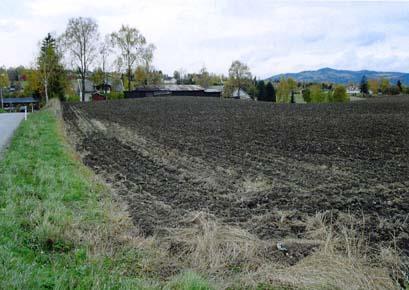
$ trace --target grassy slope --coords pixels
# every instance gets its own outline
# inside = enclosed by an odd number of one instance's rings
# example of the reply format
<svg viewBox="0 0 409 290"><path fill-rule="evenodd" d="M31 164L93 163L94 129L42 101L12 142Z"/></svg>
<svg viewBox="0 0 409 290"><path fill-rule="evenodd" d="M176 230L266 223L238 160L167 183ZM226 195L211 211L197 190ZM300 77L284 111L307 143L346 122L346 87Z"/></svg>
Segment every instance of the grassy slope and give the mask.
<svg viewBox="0 0 409 290"><path fill-rule="evenodd" d="M118 228L126 227L126 218L116 213L116 208L105 193L104 188L94 181L91 173L77 161L71 153L62 136L57 119L51 112L44 111L33 115L18 130L5 157L0 163L0 289L20 289L59 288L100 289L159 288L159 283L143 281L137 277L142 277L139 261L143 258L141 254L121 243ZM185 278L178 277L168 285L169 288L202 289L210 288L205 281L195 278L192 283L185 282L192 278L189 273ZM200 287L189 287L195 285Z"/></svg>

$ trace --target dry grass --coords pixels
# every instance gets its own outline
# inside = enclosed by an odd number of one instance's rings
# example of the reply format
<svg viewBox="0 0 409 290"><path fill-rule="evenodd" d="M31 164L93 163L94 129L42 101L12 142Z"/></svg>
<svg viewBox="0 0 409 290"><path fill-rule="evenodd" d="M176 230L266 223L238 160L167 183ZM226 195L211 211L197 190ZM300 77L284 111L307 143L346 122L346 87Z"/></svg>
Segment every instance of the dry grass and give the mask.
<svg viewBox="0 0 409 290"><path fill-rule="evenodd" d="M335 219L330 212L319 213L306 219L305 224L307 232L305 240L283 240L285 244L290 246L294 244L305 245L317 245L317 249L291 267L286 262L285 254L276 250L277 241L260 239L241 228L229 226L219 223L215 217L203 212L191 213L185 220L182 227L163 231L160 236L148 238L140 236L127 212L127 206L107 193L100 203L104 213L104 223L99 223L94 227L85 227L79 224L75 227L76 231L73 235L76 239L88 241L89 252L96 256L103 254L113 256L122 248L132 248L136 251L145 253L138 262L139 271L147 275L157 276L166 280L180 273L191 270L215 281L219 288L257 288L260 284L299 289L398 289L397 280L402 278L403 262L397 250L393 248L371 249L362 233L357 229L365 223L365 218L358 219L349 214L339 215ZM270 185L261 180L243 183L244 191L265 188ZM293 212L283 211L277 213L282 224ZM101 181L95 180L96 185Z"/></svg>

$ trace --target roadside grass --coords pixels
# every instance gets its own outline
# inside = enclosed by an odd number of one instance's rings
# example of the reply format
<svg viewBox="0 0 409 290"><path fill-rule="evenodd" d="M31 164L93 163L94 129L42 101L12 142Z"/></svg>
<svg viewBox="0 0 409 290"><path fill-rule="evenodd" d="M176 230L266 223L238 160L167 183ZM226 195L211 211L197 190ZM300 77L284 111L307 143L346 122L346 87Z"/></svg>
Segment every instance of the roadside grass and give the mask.
<svg viewBox="0 0 409 290"><path fill-rule="evenodd" d="M162 287L154 275L149 275L149 269L143 269L146 255L130 243L133 229L131 221L125 212L108 195L106 188L97 182L93 174L78 161L65 142L59 121L50 109L32 115L18 129L3 160L0 161L0 289L158 289ZM195 276L191 278L171 282L182 285L186 289L209 289L208 284Z"/></svg>

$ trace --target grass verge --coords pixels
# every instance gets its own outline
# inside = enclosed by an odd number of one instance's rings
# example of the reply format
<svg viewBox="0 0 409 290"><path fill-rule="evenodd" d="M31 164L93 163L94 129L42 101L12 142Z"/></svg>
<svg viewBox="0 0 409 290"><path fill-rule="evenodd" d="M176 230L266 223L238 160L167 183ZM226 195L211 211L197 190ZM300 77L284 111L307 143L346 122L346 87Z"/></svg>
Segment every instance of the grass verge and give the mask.
<svg viewBox="0 0 409 290"><path fill-rule="evenodd" d="M127 213L107 194L107 189L97 181L92 173L79 162L65 141L59 121L52 110L48 109L39 113L33 114L18 129L3 160L0 161L0 289L157 289L162 287L153 274L149 276L149 269L144 269L145 254L130 243L133 228ZM190 281L185 279L171 282L175 284ZM206 285L197 279L193 279L195 284Z"/></svg>

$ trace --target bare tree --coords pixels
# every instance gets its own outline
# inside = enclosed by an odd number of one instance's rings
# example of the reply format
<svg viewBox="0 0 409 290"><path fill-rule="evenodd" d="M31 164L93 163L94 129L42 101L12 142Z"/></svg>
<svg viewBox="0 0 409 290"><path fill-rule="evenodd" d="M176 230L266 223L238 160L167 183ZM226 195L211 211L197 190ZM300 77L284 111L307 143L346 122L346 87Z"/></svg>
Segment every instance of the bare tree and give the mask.
<svg viewBox="0 0 409 290"><path fill-rule="evenodd" d="M112 52L112 45L110 37L110 35L106 35L104 39L105 40L101 42L99 48L99 52L101 59L101 67L104 77L104 86L107 82L107 77L108 61L109 57Z"/></svg>
<svg viewBox="0 0 409 290"><path fill-rule="evenodd" d="M98 26L94 19L80 17L78 18L71 18L68 23L66 30L62 37L63 43L65 47L69 52L72 58L74 66L76 67L81 78L81 85L82 91L81 100L85 102L85 83L88 71L90 67L95 59L96 55L99 37Z"/></svg>
<svg viewBox="0 0 409 290"><path fill-rule="evenodd" d="M131 81L132 73L136 68L137 65L144 61L150 63L153 57L154 45L148 45L144 36L136 29L128 26L122 25L121 29L117 32L111 34L111 39L113 44L119 50L118 54L118 58L117 62L118 66L125 67L126 72L128 81L128 90L131 91Z"/></svg>

